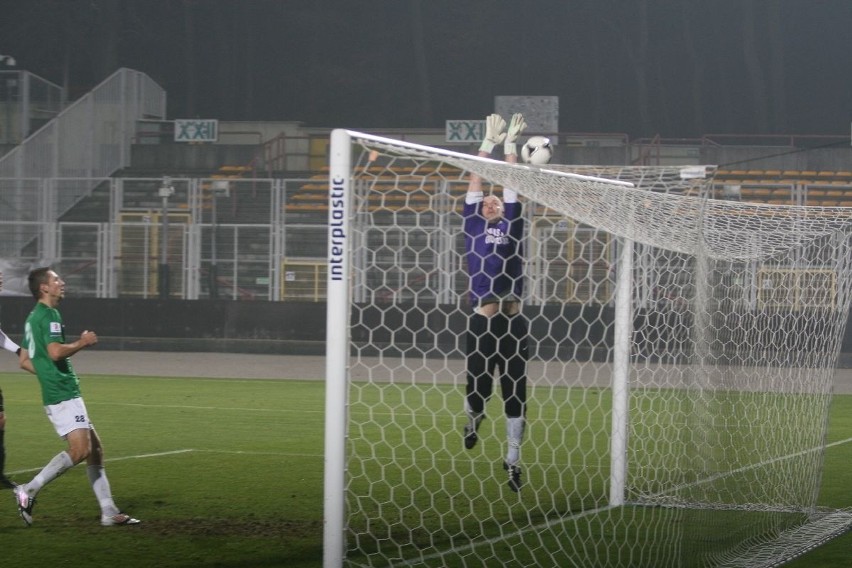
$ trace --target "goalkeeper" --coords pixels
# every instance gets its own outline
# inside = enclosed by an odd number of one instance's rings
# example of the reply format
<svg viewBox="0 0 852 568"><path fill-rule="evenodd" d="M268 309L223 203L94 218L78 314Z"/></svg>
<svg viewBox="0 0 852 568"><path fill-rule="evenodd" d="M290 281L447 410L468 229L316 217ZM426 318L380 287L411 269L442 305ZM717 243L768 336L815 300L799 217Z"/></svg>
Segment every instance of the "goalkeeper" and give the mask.
<svg viewBox="0 0 852 568"><path fill-rule="evenodd" d="M520 300L523 293L523 257L522 242L524 227L521 205L514 190L503 188L503 200L492 194L484 196L480 177L471 173L463 211L466 258L470 282L469 295L473 311L468 322L467 343L465 412L468 420L463 432L465 448L472 449L478 441L478 429L485 416L485 404L493 394L494 372L499 372L500 385L506 419L507 449L503 467L508 473L509 488L517 493L521 485L520 446L524 435L526 410L527 324L521 312ZM494 147L503 141L506 162L517 163L517 139L526 126L522 114L513 115L507 129L505 120L497 113L486 118L486 134L478 153L479 157L489 157Z"/></svg>

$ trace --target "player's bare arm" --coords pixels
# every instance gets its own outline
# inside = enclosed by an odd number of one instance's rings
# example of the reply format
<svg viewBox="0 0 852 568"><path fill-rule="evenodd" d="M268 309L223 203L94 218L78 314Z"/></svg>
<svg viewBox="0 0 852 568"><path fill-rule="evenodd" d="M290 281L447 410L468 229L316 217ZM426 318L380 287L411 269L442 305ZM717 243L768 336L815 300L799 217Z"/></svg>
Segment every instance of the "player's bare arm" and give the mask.
<svg viewBox="0 0 852 568"><path fill-rule="evenodd" d="M77 341L68 344L54 343L49 343L47 347L48 354L52 360L57 361L72 356L81 350L98 342L97 334L93 331L85 330Z"/></svg>
<svg viewBox="0 0 852 568"><path fill-rule="evenodd" d="M19 364L20 368L25 370L35 376L36 372L28 353L26 349L21 349L18 354L19 356Z"/></svg>

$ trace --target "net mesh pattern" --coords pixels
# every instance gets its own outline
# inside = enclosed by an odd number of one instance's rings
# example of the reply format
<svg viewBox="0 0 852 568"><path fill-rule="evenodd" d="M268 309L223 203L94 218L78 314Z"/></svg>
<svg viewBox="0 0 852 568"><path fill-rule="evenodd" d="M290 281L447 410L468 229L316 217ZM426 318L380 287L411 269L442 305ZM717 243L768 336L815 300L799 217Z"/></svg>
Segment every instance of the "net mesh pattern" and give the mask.
<svg viewBox="0 0 852 568"><path fill-rule="evenodd" d="M760 205L714 200L705 195L715 168L551 166L541 170L368 136L353 135L352 255L346 492L347 564L354 566L422 565L427 566L709 566L774 566L849 528L849 513L817 509L832 381L850 304L850 214L848 209ZM523 300L530 338L528 427L521 451L524 484L519 493L510 492L502 466L506 434L499 391L488 404L477 447L465 450L462 441L467 305L461 210L470 173L483 177L488 192L517 189L526 205L526 292ZM610 507L615 306L620 254L630 253L630 312L625 505Z"/></svg>

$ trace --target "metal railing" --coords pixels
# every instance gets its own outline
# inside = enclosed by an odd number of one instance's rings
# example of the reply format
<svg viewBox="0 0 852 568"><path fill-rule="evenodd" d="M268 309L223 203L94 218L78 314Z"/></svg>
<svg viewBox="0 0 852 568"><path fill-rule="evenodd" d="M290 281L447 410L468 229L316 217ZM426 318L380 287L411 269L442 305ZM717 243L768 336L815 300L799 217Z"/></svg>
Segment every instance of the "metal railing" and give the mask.
<svg viewBox="0 0 852 568"><path fill-rule="evenodd" d="M0 74L0 130L0 145L15 146L32 133L59 114L65 101L64 89L59 86L36 75L22 70L2 70Z"/></svg>
<svg viewBox="0 0 852 568"><path fill-rule="evenodd" d="M0 158L0 178L14 178L20 180L31 178L104 178L129 165L131 142L135 133L136 121L145 118L164 118L166 111L166 92L144 73L121 68L90 92L67 107L55 118L28 137L18 146ZM0 220L16 220L15 212L2 207L0 211ZM95 186L79 188L76 198L82 197ZM77 201L64 194L65 210ZM65 211L56 210L54 220Z"/></svg>
<svg viewBox="0 0 852 568"><path fill-rule="evenodd" d="M103 298L135 297L142 298L168 297L178 299L222 298L240 300L289 300L324 301L325 282L321 266L324 262L326 230L325 213L288 215L285 203L308 180L252 179L221 179L191 178L168 179L172 192L166 199L160 195L164 178L26 178L22 179L0 179L0 203L14 213L15 220L0 220L0 257L27 265L51 265L59 270L76 296ZM94 191L57 222L56 209L76 187L95 187ZM160 278L165 271L169 276L165 285Z"/></svg>

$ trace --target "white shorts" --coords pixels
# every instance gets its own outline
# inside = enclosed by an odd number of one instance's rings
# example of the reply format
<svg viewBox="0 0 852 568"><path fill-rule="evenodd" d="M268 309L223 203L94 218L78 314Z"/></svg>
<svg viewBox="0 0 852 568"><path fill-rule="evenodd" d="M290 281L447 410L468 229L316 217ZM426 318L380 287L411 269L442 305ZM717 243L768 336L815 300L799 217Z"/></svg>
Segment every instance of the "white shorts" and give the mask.
<svg viewBox="0 0 852 568"><path fill-rule="evenodd" d="M45 411L53 426L58 435L63 438L72 431L83 428L92 429L93 427L89 420L88 413L82 398L78 397L70 400L61 402L57 404L45 406Z"/></svg>

